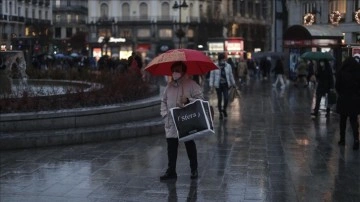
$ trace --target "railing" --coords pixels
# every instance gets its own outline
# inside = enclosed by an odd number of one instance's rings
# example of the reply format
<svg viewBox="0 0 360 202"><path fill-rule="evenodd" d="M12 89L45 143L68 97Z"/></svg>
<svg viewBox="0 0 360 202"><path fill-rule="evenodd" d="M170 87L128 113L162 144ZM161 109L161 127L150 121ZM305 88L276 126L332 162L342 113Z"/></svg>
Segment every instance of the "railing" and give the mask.
<svg viewBox="0 0 360 202"><path fill-rule="evenodd" d="M53 23L56 24L60 25L61 24L85 24L87 23L87 19L86 18L74 19L67 19L64 17L63 17L59 19L53 18Z"/></svg>
<svg viewBox="0 0 360 202"><path fill-rule="evenodd" d="M178 20L178 16L176 15L172 16L125 16L105 17L90 17L89 23L109 23L126 22L137 21L142 22L140 21L147 22L177 22ZM194 22L201 22L200 17L194 17L188 16L190 17L187 17L185 22L187 23Z"/></svg>
<svg viewBox="0 0 360 202"><path fill-rule="evenodd" d="M83 6L81 6L75 5L70 7L66 6L53 7L53 11L54 13L58 11L78 11L84 13L88 14L86 13L88 13L88 8L87 8Z"/></svg>

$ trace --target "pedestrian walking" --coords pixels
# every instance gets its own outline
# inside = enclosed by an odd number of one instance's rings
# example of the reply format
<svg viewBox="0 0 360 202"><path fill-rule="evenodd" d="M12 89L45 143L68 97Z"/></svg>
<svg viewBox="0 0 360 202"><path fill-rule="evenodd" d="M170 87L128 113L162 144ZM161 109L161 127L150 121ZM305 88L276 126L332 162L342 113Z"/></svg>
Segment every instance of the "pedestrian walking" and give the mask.
<svg viewBox="0 0 360 202"><path fill-rule="evenodd" d="M341 69L337 72L336 76L336 80L335 87L338 94L338 98L336 107L336 111L340 116L340 139L338 143L340 145L345 145L346 123L348 118L349 118L354 140L353 147L354 151L359 149L359 124L357 118L360 113L360 63L356 61L354 57L348 57L343 63Z"/></svg>
<svg viewBox="0 0 360 202"><path fill-rule="evenodd" d="M241 60L239 63L239 65L238 69L237 74L239 78L239 81L241 85L246 83L248 79L249 70L248 69L247 62L245 60Z"/></svg>
<svg viewBox="0 0 360 202"><path fill-rule="evenodd" d="M268 74L270 74L271 66L271 57L265 57L260 60L260 69L262 74L262 78L263 80L267 80L270 75Z"/></svg>
<svg viewBox="0 0 360 202"><path fill-rule="evenodd" d="M308 75L307 68L308 70L306 62L301 58L299 58L298 63L296 66L297 79L296 80L295 86L302 85L304 86L302 87L307 87L307 73Z"/></svg>
<svg viewBox="0 0 360 202"><path fill-rule="evenodd" d="M308 67L307 74L307 85L313 87L315 87L316 83L316 79L315 72L316 72L314 62L311 60L310 59L307 63Z"/></svg>
<svg viewBox="0 0 360 202"><path fill-rule="evenodd" d="M218 56L218 62L214 63L220 68L210 72L209 85L211 89L215 88L217 94L218 104L219 118L223 120L223 117L227 117L228 95L228 91L231 86L236 87L236 85L232 71L232 69L230 65L226 62L225 61L225 56L222 52Z"/></svg>
<svg viewBox="0 0 360 202"><path fill-rule="evenodd" d="M161 180L177 179L176 165L178 152L178 146L179 144L176 127L170 113L170 109L176 107L183 107L187 103L192 101L196 99L203 99L203 95L201 87L193 80L189 78L186 74L187 67L184 62L179 61L174 63L171 67L172 75L172 80L167 85L164 91L161 103L161 107L160 112L162 117L163 117L166 136L167 145L168 167L165 173L160 177L160 181ZM197 152L196 145L194 140L184 142L189 160L190 160L191 175L191 179L194 179L198 177L198 171Z"/></svg>
<svg viewBox="0 0 360 202"><path fill-rule="evenodd" d="M334 81L332 69L331 69L329 61L325 59L321 59L323 60L320 60L316 77L318 82L316 90L316 96L315 107L311 115L317 117L319 112L320 104L322 97L329 93L331 91L329 90L334 90ZM326 107L326 116L329 116L330 112L330 107L328 104Z"/></svg>
<svg viewBox="0 0 360 202"><path fill-rule="evenodd" d="M273 70L276 76L276 80L273 85L273 87L277 87L277 85L280 81L281 87L281 89L285 88L285 83L283 78L284 76L284 66L282 61L280 60L282 59L277 59L274 70Z"/></svg>

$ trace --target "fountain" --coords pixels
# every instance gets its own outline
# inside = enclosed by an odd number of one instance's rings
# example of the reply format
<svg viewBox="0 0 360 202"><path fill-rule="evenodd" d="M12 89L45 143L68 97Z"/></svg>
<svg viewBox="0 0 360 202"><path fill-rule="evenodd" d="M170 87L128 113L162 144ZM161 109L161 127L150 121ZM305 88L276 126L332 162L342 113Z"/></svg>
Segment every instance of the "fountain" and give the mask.
<svg viewBox="0 0 360 202"><path fill-rule="evenodd" d="M160 101L158 92L154 89L154 93L151 97L127 103L80 108L43 111L7 113L0 113L0 150L39 147L46 146L76 144L103 141L158 134L163 132L163 125L161 119L159 119ZM39 90L33 90L36 94L27 93L27 96L48 96L57 95L70 92L68 88L80 88L85 91L98 89L104 87L101 84L78 81L46 80L42 79L36 80L30 79L26 74L26 65L22 52L10 51L8 52L0 52L1 63L0 70L0 99L14 98L21 97L21 91L32 89L42 89L47 86L48 90L40 90L41 94L37 93ZM74 89L71 93L82 92Z"/></svg>
<svg viewBox="0 0 360 202"><path fill-rule="evenodd" d="M80 81L71 81L47 80L41 79L37 80L33 79L28 79L28 75L26 73L26 63L24 57L23 51L6 51L4 52L0 52L0 98L18 98L22 97L25 92L28 97L43 96L48 96L57 95L75 92L84 91L84 92L101 88L102 85L86 82Z"/></svg>

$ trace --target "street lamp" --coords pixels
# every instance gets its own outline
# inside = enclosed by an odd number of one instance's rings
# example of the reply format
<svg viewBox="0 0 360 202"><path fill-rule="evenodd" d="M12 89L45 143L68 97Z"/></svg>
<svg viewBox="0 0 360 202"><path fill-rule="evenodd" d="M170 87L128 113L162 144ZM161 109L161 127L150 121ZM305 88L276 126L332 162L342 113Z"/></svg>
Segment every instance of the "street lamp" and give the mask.
<svg viewBox="0 0 360 202"><path fill-rule="evenodd" d="M177 31L176 30L176 35L179 39L179 48L181 48L181 39L185 36L185 32L182 30L181 21L181 9L183 8L187 8L188 6L186 2L186 0L183 0L183 3L179 4L178 3L176 0L173 6L173 9L179 9L179 19L178 24L179 22L179 27Z"/></svg>

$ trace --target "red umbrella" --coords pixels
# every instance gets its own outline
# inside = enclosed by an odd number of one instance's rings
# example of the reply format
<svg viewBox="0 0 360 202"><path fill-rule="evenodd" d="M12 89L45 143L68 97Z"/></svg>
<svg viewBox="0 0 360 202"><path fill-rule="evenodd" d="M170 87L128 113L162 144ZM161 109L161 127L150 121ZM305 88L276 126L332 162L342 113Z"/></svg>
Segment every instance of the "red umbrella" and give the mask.
<svg viewBox="0 0 360 202"><path fill-rule="evenodd" d="M166 75L171 76L172 74L171 70L171 66L174 62L179 61L183 61L187 66L187 75L198 75L205 74L210 71L218 68L210 58L200 51L189 49L173 49L159 55L152 60L144 69L154 75Z"/></svg>

